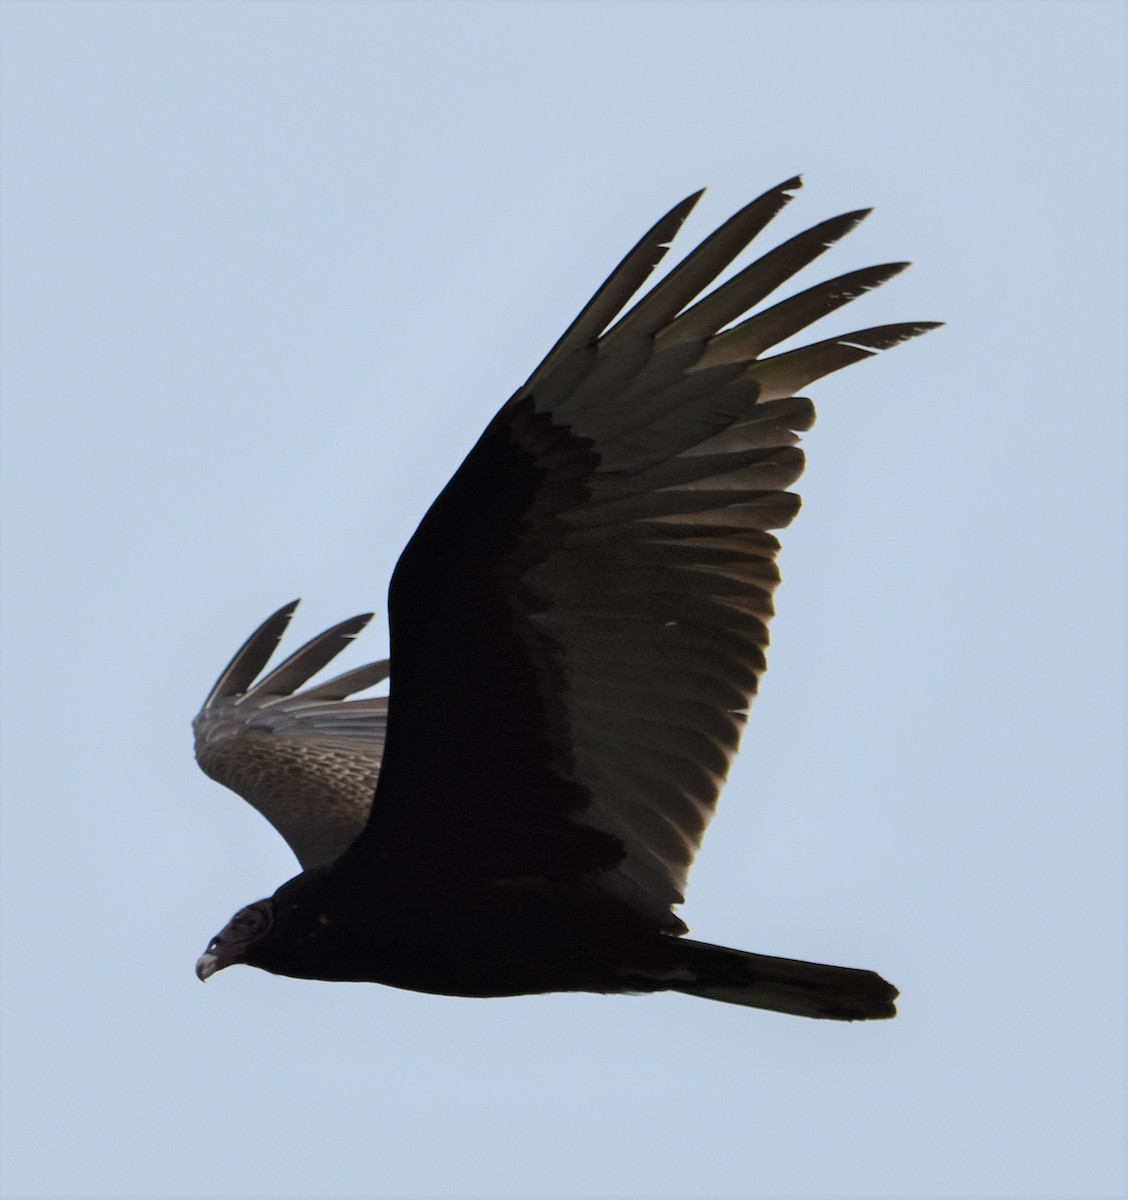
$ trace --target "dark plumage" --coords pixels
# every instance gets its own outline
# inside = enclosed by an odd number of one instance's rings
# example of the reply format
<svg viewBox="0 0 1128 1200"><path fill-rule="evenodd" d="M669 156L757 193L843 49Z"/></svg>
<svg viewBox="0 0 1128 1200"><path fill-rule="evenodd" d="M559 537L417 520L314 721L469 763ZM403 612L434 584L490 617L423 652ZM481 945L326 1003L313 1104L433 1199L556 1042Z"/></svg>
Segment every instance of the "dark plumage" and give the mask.
<svg viewBox="0 0 1128 1200"><path fill-rule="evenodd" d="M896 989L872 972L772 958L690 941L674 912L738 742L765 660L779 543L770 531L790 522L800 503L787 489L804 469L797 438L815 419L811 402L794 394L820 377L932 328L933 322L880 326L765 357L765 351L904 269L897 263L851 272L752 314L747 312L856 225L865 212L845 214L789 240L700 297L800 186L793 178L746 206L624 314L624 307L660 260L698 196L677 205L630 252L523 387L501 409L424 518L398 562L389 593L390 698L348 699L389 674L387 661L358 669L311 689L300 690L369 620L359 616L318 637L257 683L296 606L273 615L238 652L195 719L197 756L205 772L247 797L287 839L305 870L272 896L241 911L209 946L196 968L202 979L235 962L303 978L371 981L445 995L494 996L567 990L638 992L669 990L811 1017L861 1019L893 1016Z"/></svg>

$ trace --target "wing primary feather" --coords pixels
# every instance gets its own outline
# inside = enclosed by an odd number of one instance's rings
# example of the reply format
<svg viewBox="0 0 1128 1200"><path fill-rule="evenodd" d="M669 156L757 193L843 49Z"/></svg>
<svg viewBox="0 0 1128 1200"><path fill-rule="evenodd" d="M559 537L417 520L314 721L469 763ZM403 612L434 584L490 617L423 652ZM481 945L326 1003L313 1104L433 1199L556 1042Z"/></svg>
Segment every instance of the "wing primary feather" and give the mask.
<svg viewBox="0 0 1128 1200"><path fill-rule="evenodd" d="M247 638L220 675L204 702L203 709L209 708L219 699L238 695L246 692L264 668L278 646L300 601L296 599L278 610L269 617Z"/></svg>
<svg viewBox="0 0 1128 1200"><path fill-rule="evenodd" d="M385 659L347 671L303 693L304 698L312 700L340 700L380 683L388 678L390 662Z"/></svg>
<svg viewBox="0 0 1128 1200"><path fill-rule="evenodd" d="M372 613L357 615L341 622L310 640L292 654L255 686L254 693L258 696L271 695L288 696L310 679L362 631L372 618Z"/></svg>
<svg viewBox="0 0 1128 1200"><path fill-rule="evenodd" d="M771 189L736 213L690 254L610 329L601 342L601 350L611 349L618 340L637 335L651 335L666 325L731 263L782 209L801 186L801 178L796 176Z"/></svg>
<svg viewBox="0 0 1128 1200"><path fill-rule="evenodd" d="M536 386L570 352L592 344L643 284L668 251L671 243L689 213L704 193L704 189L700 189L676 205L649 230L623 259L556 343L522 389L526 393L535 390Z"/></svg>
<svg viewBox="0 0 1128 1200"><path fill-rule="evenodd" d="M711 348L728 353L735 351L743 358L749 360L853 300L889 281L908 267L909 263L901 262L873 266L853 271L809 288L751 317L732 328L718 334L712 341Z"/></svg>
<svg viewBox="0 0 1128 1200"><path fill-rule="evenodd" d="M853 363L927 332L944 324L933 322L912 322L873 327L841 335L763 359L748 362L744 377L758 382L760 386L760 402L794 397L798 391L812 382ZM739 360L744 361L743 353L732 347L717 347L715 338L692 371L730 361L733 354L739 355Z"/></svg>
<svg viewBox="0 0 1128 1200"><path fill-rule="evenodd" d="M659 334L659 341L665 345L709 336L744 314L844 237L871 213L872 209L860 209L826 220L781 244L742 270L730 280L686 310Z"/></svg>

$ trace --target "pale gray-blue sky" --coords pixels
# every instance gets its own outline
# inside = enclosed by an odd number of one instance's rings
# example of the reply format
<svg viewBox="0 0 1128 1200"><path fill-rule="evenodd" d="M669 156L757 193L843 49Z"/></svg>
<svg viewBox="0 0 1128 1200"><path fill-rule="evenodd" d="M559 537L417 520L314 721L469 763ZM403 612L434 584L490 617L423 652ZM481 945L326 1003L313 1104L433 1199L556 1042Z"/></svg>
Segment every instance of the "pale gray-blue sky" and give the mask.
<svg viewBox="0 0 1128 1200"><path fill-rule="evenodd" d="M1122 1194L1121 457L1123 298L1123 6L1112 3L40 4L2 5L4 530L3 1195L788 1196L1118 1195ZM829 332L887 320L945 318L945 330L818 384L803 515L787 534L770 672L691 885L685 916L703 940L878 969L904 990L899 1020L867 1027L805 1022L682 998L557 997L476 1003L230 971L201 988L193 960L232 911L294 873L288 850L248 808L195 772L187 722L228 654L262 616L299 594L298 637L369 607L381 613L349 661L383 654L385 584L403 541L480 430L640 232L679 197L708 184L685 244L797 169L807 181L771 239L865 203L878 212L803 281L879 260L914 258L915 270L826 324Z"/></svg>

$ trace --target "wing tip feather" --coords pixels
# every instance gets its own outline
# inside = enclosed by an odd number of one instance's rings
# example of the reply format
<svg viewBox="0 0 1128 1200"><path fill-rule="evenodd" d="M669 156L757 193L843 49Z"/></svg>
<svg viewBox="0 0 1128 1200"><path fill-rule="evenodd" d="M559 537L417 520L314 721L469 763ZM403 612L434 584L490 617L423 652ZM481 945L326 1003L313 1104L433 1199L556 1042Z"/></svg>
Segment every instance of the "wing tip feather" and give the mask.
<svg viewBox="0 0 1128 1200"><path fill-rule="evenodd" d="M202 710L209 708L218 699L229 697L246 691L265 667L280 643L301 600L297 598L278 609L263 621L246 639L228 662L205 699Z"/></svg>

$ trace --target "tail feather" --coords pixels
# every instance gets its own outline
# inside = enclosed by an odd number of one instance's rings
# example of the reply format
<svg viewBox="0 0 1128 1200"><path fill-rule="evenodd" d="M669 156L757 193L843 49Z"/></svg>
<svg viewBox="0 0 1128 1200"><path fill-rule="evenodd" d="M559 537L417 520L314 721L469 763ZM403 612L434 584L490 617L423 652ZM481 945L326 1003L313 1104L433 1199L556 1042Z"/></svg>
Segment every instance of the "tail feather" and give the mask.
<svg viewBox="0 0 1128 1200"><path fill-rule="evenodd" d="M693 976L688 981L670 981L671 990L713 1000L806 1017L849 1021L892 1018L896 1015L895 1001L899 991L875 972L768 956L678 938L679 948L685 952L680 965Z"/></svg>

